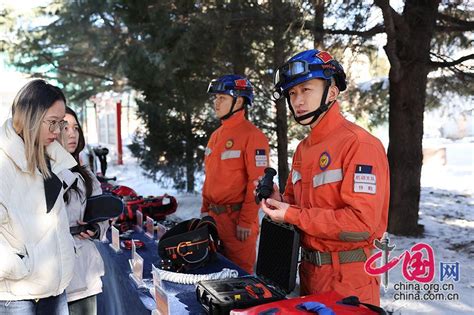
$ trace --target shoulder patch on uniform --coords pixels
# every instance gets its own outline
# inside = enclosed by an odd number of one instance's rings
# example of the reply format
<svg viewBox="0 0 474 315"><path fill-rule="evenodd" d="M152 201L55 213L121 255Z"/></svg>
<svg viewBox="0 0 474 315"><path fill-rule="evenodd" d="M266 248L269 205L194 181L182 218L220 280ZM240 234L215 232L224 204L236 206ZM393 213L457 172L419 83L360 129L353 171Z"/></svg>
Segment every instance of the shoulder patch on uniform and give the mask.
<svg viewBox="0 0 474 315"><path fill-rule="evenodd" d="M256 167L267 167L268 165L268 160L266 154L266 150L264 149L256 149L255 157L256 163Z"/></svg>
<svg viewBox="0 0 474 315"><path fill-rule="evenodd" d="M371 165L356 165L354 176L354 193L361 193L376 194L376 175L372 174L373 168Z"/></svg>

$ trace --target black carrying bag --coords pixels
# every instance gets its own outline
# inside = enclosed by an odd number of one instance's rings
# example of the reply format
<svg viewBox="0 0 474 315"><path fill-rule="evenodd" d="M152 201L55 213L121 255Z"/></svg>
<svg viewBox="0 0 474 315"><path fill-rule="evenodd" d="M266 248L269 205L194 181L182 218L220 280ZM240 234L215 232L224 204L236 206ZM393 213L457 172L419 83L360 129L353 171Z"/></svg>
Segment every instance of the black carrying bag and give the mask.
<svg viewBox="0 0 474 315"><path fill-rule="evenodd" d="M84 214L83 221L87 223L86 225L81 225L70 227L70 232L73 236L79 234L88 230L95 231L99 229L97 223L103 221L117 217L123 214L124 210L124 204L121 199L110 194L103 194L101 195L94 196L87 198L86 204L86 208Z"/></svg>
<svg viewBox="0 0 474 315"><path fill-rule="evenodd" d="M94 196L88 198L87 201L83 221L90 223L98 222L113 218L118 217L124 212L124 205L123 201L119 198L110 194L104 194L100 195Z"/></svg>
<svg viewBox="0 0 474 315"><path fill-rule="evenodd" d="M200 219L196 218L184 221L178 224L174 227L166 232L160 239L158 245L158 253L161 259L160 266L161 269L177 272L184 272L202 267L216 258L216 252L220 246L220 242L215 221L212 217L207 216Z"/></svg>

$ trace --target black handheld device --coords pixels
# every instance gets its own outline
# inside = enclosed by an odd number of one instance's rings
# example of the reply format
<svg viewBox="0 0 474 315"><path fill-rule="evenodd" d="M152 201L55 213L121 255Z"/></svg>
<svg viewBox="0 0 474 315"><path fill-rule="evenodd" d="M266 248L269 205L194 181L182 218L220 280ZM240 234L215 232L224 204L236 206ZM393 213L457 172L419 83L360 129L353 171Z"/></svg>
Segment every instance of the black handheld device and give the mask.
<svg viewBox="0 0 474 315"><path fill-rule="evenodd" d="M270 197L273 192L273 179L274 177L277 173L275 169L269 167L264 170L264 174L263 178L259 181L256 190L255 200L258 205L260 203L262 199L266 199Z"/></svg>

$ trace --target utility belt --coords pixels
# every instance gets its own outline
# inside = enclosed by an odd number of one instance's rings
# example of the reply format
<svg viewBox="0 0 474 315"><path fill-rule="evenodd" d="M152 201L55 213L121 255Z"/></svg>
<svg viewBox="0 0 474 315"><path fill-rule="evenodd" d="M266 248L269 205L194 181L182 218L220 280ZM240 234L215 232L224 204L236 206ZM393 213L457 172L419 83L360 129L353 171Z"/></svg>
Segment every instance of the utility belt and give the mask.
<svg viewBox="0 0 474 315"><path fill-rule="evenodd" d="M317 266L332 264L333 263L332 258L331 252L326 252L314 251L301 247L301 258L303 261L307 261ZM337 252L340 265L341 264L357 262L366 262L367 258L365 251L361 247L357 249Z"/></svg>
<svg viewBox="0 0 474 315"><path fill-rule="evenodd" d="M213 204L209 204L208 209L218 215L222 213L227 212L240 211L242 208L242 203L238 204L221 205Z"/></svg>
<svg viewBox="0 0 474 315"><path fill-rule="evenodd" d="M161 259L160 268L166 270L180 272L196 269L204 266L216 258L216 253L220 245L216 224L214 219L210 216L206 216L201 219L196 218L184 221L167 231L160 239L158 246L158 254Z"/></svg>

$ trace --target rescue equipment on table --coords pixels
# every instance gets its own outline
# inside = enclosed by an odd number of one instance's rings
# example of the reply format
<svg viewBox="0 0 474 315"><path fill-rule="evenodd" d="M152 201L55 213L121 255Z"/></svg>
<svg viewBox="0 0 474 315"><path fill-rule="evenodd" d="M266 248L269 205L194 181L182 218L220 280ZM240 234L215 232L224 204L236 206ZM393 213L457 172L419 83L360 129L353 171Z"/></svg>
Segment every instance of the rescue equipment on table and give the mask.
<svg viewBox="0 0 474 315"><path fill-rule="evenodd" d="M161 259L160 264L160 269L172 271L181 272L192 270L204 266L208 263L216 258L216 253L220 245L216 224L214 219L210 216L206 216L201 219L194 218L180 223L165 233L160 239L158 245L158 254Z"/></svg>
<svg viewBox="0 0 474 315"><path fill-rule="evenodd" d="M138 249L143 247L144 246L144 242L140 240L134 240L130 239L128 240L123 240L122 243L123 243L123 247L129 250L133 249L132 248L132 241L135 245L135 248Z"/></svg>
<svg viewBox="0 0 474 315"><path fill-rule="evenodd" d="M234 269L223 268L221 271L213 273L207 274L186 274L168 271L160 269L157 269L159 274L160 279L171 282L183 284L195 284L200 281L207 280L212 280L223 279L234 278L238 277L238 271Z"/></svg>
<svg viewBox="0 0 474 315"><path fill-rule="evenodd" d="M202 281L198 283L196 290L197 299L208 314L229 314L230 310L237 308L245 308L284 299L286 294L292 291L295 287L299 248L299 234L292 225L276 223L266 216L262 220L256 271L257 277L251 276L240 277L235 279Z"/></svg>
<svg viewBox="0 0 474 315"><path fill-rule="evenodd" d="M242 310L238 309L230 311L231 315L259 315L263 314L268 315L301 314L315 313L321 315L377 315L375 314L384 315L387 313L381 308L373 305L360 302L357 296L351 296L346 298L334 291L324 293L316 294L279 301L257 306Z"/></svg>
<svg viewBox="0 0 474 315"><path fill-rule="evenodd" d="M176 198L166 194L162 196L150 196L146 197L140 196L131 188L126 186L121 185L119 186L114 186L108 191L112 194L119 197L124 201L125 207L125 211L116 222L124 222L129 221L136 222L136 211L139 210L142 212L144 220L148 216L157 221L164 220L166 216L173 213L177 210L178 204Z"/></svg>
<svg viewBox="0 0 474 315"><path fill-rule="evenodd" d="M139 210L142 212L144 219L147 215L155 220L164 220L166 216L175 212L178 205L175 197L166 194L162 196L151 196L145 197L139 196L135 198L130 199L125 202L125 214L119 219L122 221L130 220L135 221L136 219L136 211Z"/></svg>

